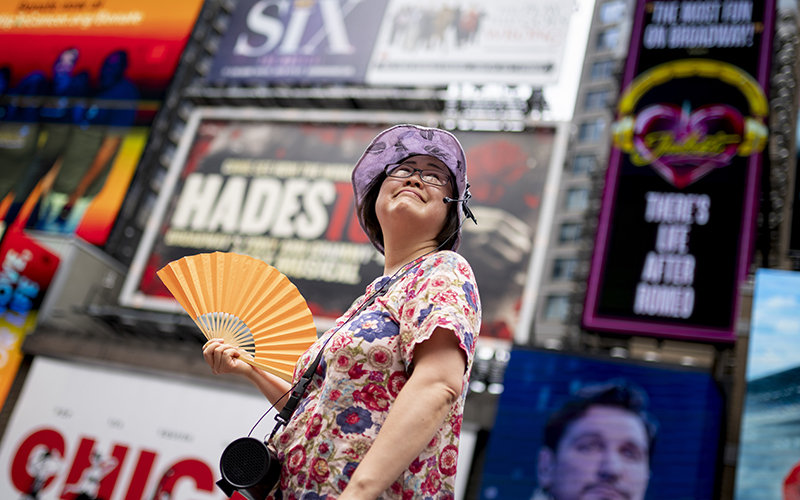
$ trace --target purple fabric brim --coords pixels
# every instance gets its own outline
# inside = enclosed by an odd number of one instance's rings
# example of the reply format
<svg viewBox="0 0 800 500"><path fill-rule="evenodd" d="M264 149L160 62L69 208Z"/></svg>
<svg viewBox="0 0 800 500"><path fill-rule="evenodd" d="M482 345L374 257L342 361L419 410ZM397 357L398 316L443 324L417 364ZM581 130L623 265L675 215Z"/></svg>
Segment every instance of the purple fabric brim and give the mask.
<svg viewBox="0 0 800 500"><path fill-rule="evenodd" d="M467 183L465 154L457 138L444 130L408 124L401 124L383 131L373 140L356 164L352 172L352 180L357 206L360 206L370 184L384 169L386 165L398 162L412 155L429 155L435 157L444 163L452 173L456 182L458 198L463 198ZM457 251L461 238L461 231L459 230L452 249ZM371 238L373 245L383 254L384 249L381 243ZM462 204L458 202L459 221L464 217ZM359 214L359 222L366 232L365 224Z"/></svg>

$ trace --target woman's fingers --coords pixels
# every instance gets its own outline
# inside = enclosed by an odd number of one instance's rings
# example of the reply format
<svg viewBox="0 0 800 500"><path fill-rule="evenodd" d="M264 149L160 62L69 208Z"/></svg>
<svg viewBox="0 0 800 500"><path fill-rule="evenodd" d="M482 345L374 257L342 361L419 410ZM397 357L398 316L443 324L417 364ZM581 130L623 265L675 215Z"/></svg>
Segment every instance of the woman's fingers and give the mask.
<svg viewBox="0 0 800 500"><path fill-rule="evenodd" d="M205 344L203 350L204 359L211 368L214 374L218 374L231 373L239 368L238 364L243 362L238 359L240 355L238 349L228 344L224 344L221 339L212 339Z"/></svg>

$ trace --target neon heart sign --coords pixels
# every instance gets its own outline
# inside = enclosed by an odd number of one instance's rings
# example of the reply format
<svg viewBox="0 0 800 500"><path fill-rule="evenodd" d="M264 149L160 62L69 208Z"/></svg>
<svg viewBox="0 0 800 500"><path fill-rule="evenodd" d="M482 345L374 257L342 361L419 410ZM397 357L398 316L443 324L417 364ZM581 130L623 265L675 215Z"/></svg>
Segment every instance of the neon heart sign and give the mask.
<svg viewBox="0 0 800 500"><path fill-rule="evenodd" d="M632 163L638 166L649 165L673 185L679 189L687 186L717 168L726 166L735 155L742 140L744 120L741 114L733 107L722 104L704 106L692 112L688 112L687 105L682 108L672 104L656 104L643 109L637 116L634 123L633 140L633 149L630 154Z"/></svg>
<svg viewBox="0 0 800 500"><path fill-rule="evenodd" d="M640 75L623 92L619 106L619 118L613 126L614 145L630 155L631 163L637 166L649 166L676 188L682 189L716 169L728 166L735 155L748 156L762 152L766 144L768 132L765 121L768 111L767 100L759 85L747 74L733 65L717 61L695 59L675 61L658 66ZM688 77L716 78L738 89L744 96L749 104L751 116L745 117L735 107L725 104L712 104L703 106L692 111L686 102L683 107L670 103L653 104L634 113L636 104L648 91L673 79Z"/></svg>

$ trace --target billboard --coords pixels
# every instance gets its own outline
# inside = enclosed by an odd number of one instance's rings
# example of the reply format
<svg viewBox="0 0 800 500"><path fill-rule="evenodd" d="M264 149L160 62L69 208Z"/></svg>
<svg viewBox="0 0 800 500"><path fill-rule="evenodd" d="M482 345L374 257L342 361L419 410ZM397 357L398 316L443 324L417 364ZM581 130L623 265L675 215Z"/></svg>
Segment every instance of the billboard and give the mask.
<svg viewBox="0 0 800 500"><path fill-rule="evenodd" d="M516 349L511 353L494 427L489 438L479 498L483 500L564 500L572 498L625 498L631 500L685 499L708 500L715 498L716 465L719 457L723 404L719 389L710 375L699 371L672 369L554 352Z"/></svg>
<svg viewBox="0 0 800 500"><path fill-rule="evenodd" d="M800 441L800 428L796 409L800 403L800 350L797 340L800 336L800 273L780 270L758 269L756 279L746 371L746 390L740 438L734 498L738 500L794 500L800 498L800 453L797 445Z"/></svg>
<svg viewBox="0 0 800 500"><path fill-rule="evenodd" d="M614 143L609 162L582 323L586 329L718 342L733 342L739 301L738 287L748 271L752 251L762 155L767 141L767 92L775 8L773 0L746 2L639 1L614 127Z"/></svg>
<svg viewBox="0 0 800 500"><path fill-rule="evenodd" d="M227 497L213 483L219 479L219 457L230 442L246 435L269 407L268 402L255 391L239 391L150 375L36 357L0 444L0 498L35 498L46 500L84 498L125 499L221 500ZM271 426L257 429L253 437L262 439Z"/></svg>
<svg viewBox="0 0 800 500"><path fill-rule="evenodd" d="M162 266L185 255L217 251L228 251L250 255L271 264L290 278L304 296L317 319L335 319L344 312L374 278L383 273L383 258L369 243L356 218L351 183L351 169L376 134L394 123L391 115L378 116L368 113L282 112L239 108L235 109L197 109L192 115L123 288L120 302L130 306L178 312L182 311L155 274ZM460 253L471 263L480 287L484 313L482 335L510 339L517 322L552 148L554 129L542 128L518 133L456 132L466 152L473 200L470 205L480 224L465 223ZM401 122L422 121L421 115L395 116Z"/></svg>
<svg viewBox="0 0 800 500"><path fill-rule="evenodd" d="M371 52L387 0L321 0L317 2L292 2L288 0L246 0L238 3L220 45L209 76L209 80L246 81L339 82L362 83Z"/></svg>
<svg viewBox="0 0 800 500"><path fill-rule="evenodd" d="M375 85L414 86L443 86L453 82L467 82L542 85L556 83L559 75L569 22L574 10L574 2L570 0L495 0L491 2L436 0L391 0L382 22L367 74L367 83Z"/></svg>
<svg viewBox="0 0 800 500"><path fill-rule="evenodd" d="M202 4L202 0L180 0L167 10L157 1L108 0L101 2L49 2L6 4L0 8L0 32L5 50L0 53L0 218L8 225L17 219L26 200L32 199L36 206L27 214L26 227L56 234L76 234L97 246L105 243L147 139L149 128L173 74Z"/></svg>
<svg viewBox="0 0 800 500"><path fill-rule="evenodd" d="M488 2L429 0L321 0L317 2L291 2L287 0L248 0L239 2L215 58L208 81L246 82L343 83L403 86L443 86L455 82L543 85L557 81L574 2L554 0L498 0Z"/></svg>
<svg viewBox="0 0 800 500"><path fill-rule="evenodd" d="M0 244L0 406L2 406L9 392L23 357L21 348L25 335L34 328L37 316L45 294L53 278L60 261L56 255L25 235L18 227L9 230Z"/></svg>

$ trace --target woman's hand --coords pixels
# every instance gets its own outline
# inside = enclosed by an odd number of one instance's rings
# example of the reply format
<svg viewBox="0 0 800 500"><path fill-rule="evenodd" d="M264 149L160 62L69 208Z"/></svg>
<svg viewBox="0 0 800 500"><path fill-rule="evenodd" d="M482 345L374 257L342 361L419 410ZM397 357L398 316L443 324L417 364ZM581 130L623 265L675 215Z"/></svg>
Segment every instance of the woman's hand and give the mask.
<svg viewBox="0 0 800 500"><path fill-rule="evenodd" d="M211 368L214 374L232 374L246 378L280 411L288 398L283 397L291 387L289 383L278 377L247 363L241 359L239 349L224 343L222 339L211 339L203 346L203 355L205 360Z"/></svg>
<svg viewBox="0 0 800 500"><path fill-rule="evenodd" d="M253 369L250 365L240 359L240 354L238 349L228 344L224 344L223 339L211 339L203 346L203 355L205 360L211 368L214 374L232 374L247 377Z"/></svg>

